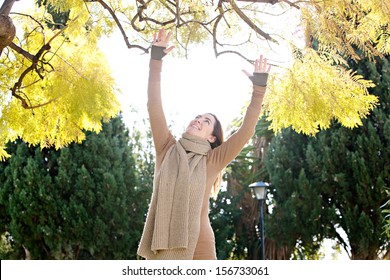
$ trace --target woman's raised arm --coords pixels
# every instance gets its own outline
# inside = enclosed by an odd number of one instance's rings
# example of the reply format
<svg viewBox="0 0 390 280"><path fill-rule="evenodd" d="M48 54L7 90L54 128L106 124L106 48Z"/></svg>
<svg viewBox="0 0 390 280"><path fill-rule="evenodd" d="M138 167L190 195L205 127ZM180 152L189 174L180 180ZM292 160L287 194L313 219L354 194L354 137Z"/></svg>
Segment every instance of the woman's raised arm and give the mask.
<svg viewBox="0 0 390 280"><path fill-rule="evenodd" d="M254 72L252 74L244 70L243 71L253 83L253 91L250 104L248 106L241 127L222 144L213 151L213 158L210 159L215 167L219 169L223 168L235 158L240 152L244 146L254 134L256 125L261 111L262 104L266 89L268 77L271 67L268 63L266 58L261 55L260 58L255 60L254 65Z"/></svg>
<svg viewBox="0 0 390 280"><path fill-rule="evenodd" d="M167 35L164 29L160 29L158 34L154 34L151 50L151 58L149 66L148 93L148 100L147 105L151 127L156 152L162 151L166 145L172 138L172 136L168 128L162 105L161 92L161 80L162 62L162 58L172 50L174 46L167 48L171 34L169 31Z"/></svg>

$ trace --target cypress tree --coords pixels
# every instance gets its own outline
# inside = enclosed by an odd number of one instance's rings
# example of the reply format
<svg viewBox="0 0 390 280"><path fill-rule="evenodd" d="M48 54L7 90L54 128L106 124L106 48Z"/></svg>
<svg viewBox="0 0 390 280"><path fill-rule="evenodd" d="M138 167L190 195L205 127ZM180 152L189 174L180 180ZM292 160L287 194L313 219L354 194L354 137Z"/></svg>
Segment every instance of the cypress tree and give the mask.
<svg viewBox="0 0 390 280"><path fill-rule="evenodd" d="M362 126L352 129L345 128L336 123L329 129L321 132L314 138L299 135L288 129L274 139L266 158L267 168L274 186L273 195L275 202L274 212L270 218L272 227L267 229L277 239L296 240L301 253L297 258L312 254L316 248L312 245L322 241L326 237L334 239L349 251L351 259L370 259L385 258L388 253L389 239L383 234L384 218L380 207L388 199L385 191L389 186L389 161L390 93L390 71L388 58L378 58L374 61L361 60L358 64L351 63L351 68L375 83L376 87L370 91L380 98L380 103L368 118L364 120ZM347 238L341 235L338 229L343 229ZM283 237L277 234L284 231ZM287 152L288 156L283 155L283 151ZM283 220L285 215L290 216Z"/></svg>
<svg viewBox="0 0 390 280"><path fill-rule="evenodd" d="M86 139L81 145L73 144L58 151L45 149L41 151L38 147L29 147L24 143L18 143L16 152L6 164L0 192L0 204L6 211L6 217L1 220L6 226L2 228L2 233L7 231L12 238L13 254L11 258L56 259L136 259L136 251L141 234L151 188L140 184L142 175L137 170L137 161L141 160L134 155L130 137L120 116L104 124L101 133L87 132Z"/></svg>

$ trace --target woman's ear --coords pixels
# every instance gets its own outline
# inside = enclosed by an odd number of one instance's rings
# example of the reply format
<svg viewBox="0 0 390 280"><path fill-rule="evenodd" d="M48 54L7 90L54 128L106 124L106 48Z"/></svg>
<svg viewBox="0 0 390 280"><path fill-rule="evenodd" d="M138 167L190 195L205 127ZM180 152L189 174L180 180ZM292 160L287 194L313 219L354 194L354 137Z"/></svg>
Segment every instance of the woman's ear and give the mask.
<svg viewBox="0 0 390 280"><path fill-rule="evenodd" d="M209 143L214 143L216 141L216 137L212 135L207 138L207 139Z"/></svg>

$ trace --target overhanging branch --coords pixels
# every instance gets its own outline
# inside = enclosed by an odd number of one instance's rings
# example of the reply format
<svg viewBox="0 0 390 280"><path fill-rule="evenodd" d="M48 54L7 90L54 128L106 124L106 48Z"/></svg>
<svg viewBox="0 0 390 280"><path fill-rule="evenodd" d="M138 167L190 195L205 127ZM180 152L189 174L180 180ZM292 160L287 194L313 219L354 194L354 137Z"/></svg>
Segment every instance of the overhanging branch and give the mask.
<svg viewBox="0 0 390 280"><path fill-rule="evenodd" d="M20 0L4 0L4 1L0 9L0 14L5 15L9 16L8 15L10 14L12 7L14 3L15 2Z"/></svg>
<svg viewBox="0 0 390 280"><path fill-rule="evenodd" d="M23 108L28 109L32 109L40 107L49 104L56 99L53 99L45 103L32 106L28 101L28 97L23 97L19 93L23 83L23 80L29 72L35 71L39 76L42 80L44 78L37 67L39 61L46 51L50 50L51 47L50 44L54 39L62 33L64 29L55 34L48 42L41 47L35 56L33 56L27 52L13 44L13 48L14 47L25 56L33 62L21 75L18 80L14 85L11 90L12 96L20 100Z"/></svg>
<svg viewBox="0 0 390 280"><path fill-rule="evenodd" d="M237 5L234 0L230 0L230 4L239 17L252 29L257 33L263 37L267 40L271 41L275 43L279 43L277 41L272 38L269 34L263 31L245 15L242 11Z"/></svg>
<svg viewBox="0 0 390 280"><path fill-rule="evenodd" d="M239 56L248 62L252 64L254 64L254 61L246 57L239 52L237 51L230 50L226 50L226 51L219 52L217 53L217 57L224 54L234 54Z"/></svg>
<svg viewBox="0 0 390 280"><path fill-rule="evenodd" d="M108 11L113 18L119 29L121 33L128 48L137 48L142 50L147 53L148 51L148 49L143 47L139 45L135 45L130 43L125 31L121 23L115 13L111 8L105 1L101 0L85 0L85 2L95 2L99 3L102 7Z"/></svg>
<svg viewBox="0 0 390 280"><path fill-rule="evenodd" d="M23 49L14 43L13 42L8 46L18 53L22 55L28 59L28 60L33 61L34 57L34 55L33 55L27 51Z"/></svg>

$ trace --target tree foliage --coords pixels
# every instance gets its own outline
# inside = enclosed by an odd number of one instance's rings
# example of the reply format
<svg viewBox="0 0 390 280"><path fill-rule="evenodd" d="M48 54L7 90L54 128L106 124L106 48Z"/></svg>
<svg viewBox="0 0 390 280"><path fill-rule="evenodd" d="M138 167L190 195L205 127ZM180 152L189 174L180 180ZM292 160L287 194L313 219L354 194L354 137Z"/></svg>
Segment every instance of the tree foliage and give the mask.
<svg viewBox="0 0 390 280"><path fill-rule="evenodd" d="M313 39L318 41L322 55L313 54L310 42L305 47L295 46L291 48L296 55L294 64L269 86L268 116L275 131L291 126L298 131L308 134L314 134L320 129L327 128L332 119L337 119L343 126L354 127L371 111L377 100L366 91L373 83L345 70L346 66L338 57L343 56L357 61L363 56L354 52L355 47L361 48L366 56L373 57L389 54L389 0L381 1L329 1L221 0L217 1L201 0L194 1L186 0L175 1L167 0L125 2L121 1L88 0L38 1L35 9L23 14L12 14L12 7L15 0L5 0L0 12L7 20L12 19L16 28L16 36L11 44L6 40L12 32L11 28L0 31L3 53L0 59L1 92L0 99L0 157L5 158L4 143L19 137L32 144L39 144L43 147L62 147L73 141L81 141L84 136L82 129L99 131L101 118L107 119L119 111L113 82L107 64L97 46L97 40L119 29L128 48L148 52L152 33L161 28L171 29L179 54L188 55L193 44L208 43L213 49L216 56L234 53L250 61L252 47L267 52L278 52L281 45L294 44L290 34L299 34L306 31L308 43ZM292 19L298 12L303 22L292 31L283 25L273 23ZM287 102L293 102L294 106L288 106ZM288 52L289 48L282 49Z"/></svg>
<svg viewBox="0 0 390 280"><path fill-rule="evenodd" d="M104 125L101 133L87 132L86 140L81 144L73 144L58 151L37 146L30 146L19 140L9 146L13 156L1 165L0 211L0 234L4 240L2 258L18 259L22 258L41 259L135 259L139 240L142 232L144 220L152 187L149 170L154 164L147 163L148 159L143 159L138 151L142 146L146 154L150 147L140 141L140 132L135 131L132 140L119 117Z"/></svg>
<svg viewBox="0 0 390 280"><path fill-rule="evenodd" d="M353 1L346 0L333 3L331 1L313 2L303 11L303 18L307 25L306 34L311 42L310 36L318 41L319 49L330 49L332 54L337 54L358 61L363 57L367 57L371 60L377 56L383 57L390 52L389 32L390 28L389 23L390 5L390 1L378 1L374 0L360 1Z"/></svg>
<svg viewBox="0 0 390 280"><path fill-rule="evenodd" d="M101 30L87 27L93 25L86 10L77 5L72 8L69 21L61 29L49 28L50 24L54 23L52 15L46 11L46 7L42 6L31 12L30 16L23 14L18 14L12 17L21 34L16 37L11 45L12 49L4 50L1 58L0 75L1 79L0 88L0 144L0 158L5 158L4 143L20 138L29 143L35 145L39 144L42 148L47 147L61 148L74 141L80 143L85 137L82 129L100 131L102 120L107 120L118 113L119 104L116 98L113 78L111 77L108 65L103 55L96 46Z"/></svg>
<svg viewBox="0 0 390 280"><path fill-rule="evenodd" d="M377 103L377 97L369 94L368 89L374 86L373 82L365 79L361 76L351 71L339 66L332 66L325 60L314 50L308 49L306 54L300 59L297 59L289 71L277 83L277 87L269 93L272 95L268 103L268 118L272 120L271 129L280 132L282 128L292 127L295 131L313 135L319 131L330 127L331 122L335 119L348 128L352 128L363 124L361 120L369 114Z"/></svg>
<svg viewBox="0 0 390 280"><path fill-rule="evenodd" d="M389 258L389 238L384 233L385 222L381 207L388 199L386 191L389 187L389 136L388 132L390 92L389 59L377 57L374 61L364 60L357 62L350 61L351 69L373 81L376 86L371 93L377 96L380 103L363 123L362 127L349 130L336 123L332 124L330 129L321 132L314 138L298 134L290 129L284 131L273 140L266 157L266 164L273 186L271 190L274 200L274 207L267 233L277 240L293 243L297 242L298 248L295 258L301 258L317 251L319 245L324 238L336 239L339 246L343 247L352 259L370 259Z"/></svg>

